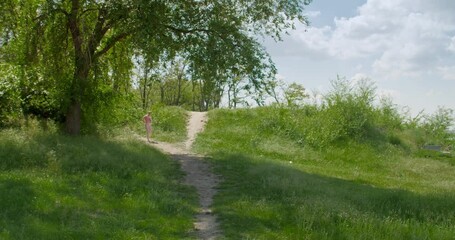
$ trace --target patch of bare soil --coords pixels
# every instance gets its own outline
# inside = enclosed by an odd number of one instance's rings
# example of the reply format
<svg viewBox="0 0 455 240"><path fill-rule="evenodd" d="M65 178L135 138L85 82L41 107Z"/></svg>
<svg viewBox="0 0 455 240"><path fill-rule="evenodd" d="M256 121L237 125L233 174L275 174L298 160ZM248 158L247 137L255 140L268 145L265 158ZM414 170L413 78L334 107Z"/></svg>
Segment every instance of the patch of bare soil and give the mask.
<svg viewBox="0 0 455 240"><path fill-rule="evenodd" d="M188 137L186 142L174 144L162 142L153 142L152 145L169 155L180 163L182 170L186 173L185 180L185 184L195 187L198 193L199 197L200 208L199 213L195 216L194 229L194 235L201 239L216 239L221 237L221 232L218 224L216 215L213 214L211 208L213 198L216 193L216 189L219 179L212 171L210 166L207 162L203 161L203 156L199 156L191 152L191 146L195 139L197 134L202 131L207 120L207 116L206 112L190 112L190 117L187 126Z"/></svg>

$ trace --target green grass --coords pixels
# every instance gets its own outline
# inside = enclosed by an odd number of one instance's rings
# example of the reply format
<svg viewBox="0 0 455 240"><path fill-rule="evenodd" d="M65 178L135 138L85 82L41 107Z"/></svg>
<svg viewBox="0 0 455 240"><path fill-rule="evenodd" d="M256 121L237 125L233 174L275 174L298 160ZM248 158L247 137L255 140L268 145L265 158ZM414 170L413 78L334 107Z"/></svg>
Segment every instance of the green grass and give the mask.
<svg viewBox="0 0 455 240"><path fill-rule="evenodd" d="M264 128L264 124L274 117L267 108L244 110L217 110L209 112L209 121L204 132L196 140L195 148L198 152L208 154L215 167L215 171L223 177L218 194L215 199L214 208L220 219L222 228L227 239L455 239L455 166L448 160L418 157L413 157L402 146L391 143L345 141L317 150L305 145L290 132L280 131L279 126Z"/></svg>
<svg viewBox="0 0 455 240"><path fill-rule="evenodd" d="M0 239L192 239L189 233L192 229L192 219L197 207L197 197L195 191L181 184L182 173L177 164L166 156L135 139L131 133L117 133L116 137L102 138L86 136L80 137L69 137L58 134L55 130L42 131L32 124L28 129L8 129L0 131Z"/></svg>

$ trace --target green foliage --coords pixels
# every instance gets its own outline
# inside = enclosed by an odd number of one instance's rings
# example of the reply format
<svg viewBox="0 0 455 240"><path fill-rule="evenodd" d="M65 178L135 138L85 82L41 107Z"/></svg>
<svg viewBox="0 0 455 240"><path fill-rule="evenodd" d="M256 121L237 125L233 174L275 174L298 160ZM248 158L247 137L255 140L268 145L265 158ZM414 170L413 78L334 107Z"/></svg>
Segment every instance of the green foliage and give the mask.
<svg viewBox="0 0 455 240"><path fill-rule="evenodd" d="M284 90L284 96L286 100L287 104L287 106L295 106L304 105L303 101L307 98L310 97L305 93L305 89L302 84L292 83Z"/></svg>
<svg viewBox="0 0 455 240"><path fill-rule="evenodd" d="M309 127L311 133L307 134L312 137L310 143L314 146L322 146L344 138L351 138L360 140L366 136L370 130L372 123L372 115L374 95L374 87L368 82L361 82L353 86L352 83L343 78L338 77L338 79L332 82L333 90L324 97L325 102L320 113ZM321 131L322 135L318 137L317 127L318 121L322 121L323 130Z"/></svg>
<svg viewBox="0 0 455 240"><path fill-rule="evenodd" d="M62 113L61 104L58 100L57 94L59 94L57 89L55 86L51 86L52 82L44 80L44 76L38 70L34 69L30 69L24 73L20 81L21 97L21 105L24 115L31 115L39 117L43 119L52 119L56 121L63 122L64 118L64 114Z"/></svg>
<svg viewBox="0 0 455 240"><path fill-rule="evenodd" d="M427 116L424 122L422 127L424 131L427 138L426 144L440 144L446 146L451 145L451 139L454 135L449 132L450 128L453 124L454 119L453 110L441 107L432 115Z"/></svg>
<svg viewBox="0 0 455 240"><path fill-rule="evenodd" d="M186 133L186 123L187 117L186 112L184 109L177 107L167 107L158 104L151 107L151 109L153 116L153 122L157 128L163 131L172 132L182 132Z"/></svg>
<svg viewBox="0 0 455 240"><path fill-rule="evenodd" d="M141 99L142 106L145 110L151 105L159 103L171 106L179 106L188 110L200 110L204 107L200 105L201 101L200 92L201 87L199 83L190 79L188 64L189 63L178 56L171 61L167 62L163 60L151 63L138 56L136 60L140 68L141 72L139 74L138 89Z"/></svg>
<svg viewBox="0 0 455 240"><path fill-rule="evenodd" d="M455 134L451 128L454 122L453 110L443 107L439 107L437 111L431 115L421 112L415 117L406 121L403 125L404 131L406 138L411 139L414 149L420 149L427 145L436 145L440 147L442 151L449 151L454 149L455 145Z"/></svg>
<svg viewBox="0 0 455 240"><path fill-rule="evenodd" d="M183 56L189 63L192 80L200 82L200 105L204 111L210 107L218 107L226 80L235 73L248 76L249 83L258 89L266 77L275 75L275 68L270 58L254 36L267 35L280 39L281 33L294 25L295 20L308 24L303 14L303 6L309 4L310 0L272 1L242 1L236 2L204 1L200 2L176 1L90 1L75 0L70 2L32 0L2 1L0 32L1 51L6 57L2 60L20 68L21 72L32 72L33 77L23 77L26 86L35 81L42 83L47 92L44 96L31 92L40 112L50 108L66 116L66 129L68 133L77 134L81 131L81 118L86 131L91 128L92 123L109 117L102 108L108 109L118 102L118 96L128 95L132 87L131 78L133 66L132 57L133 53L140 53L141 56L153 62L162 57L169 61L178 55ZM30 92L26 91L24 95L29 96Z"/></svg>
<svg viewBox="0 0 455 240"><path fill-rule="evenodd" d="M180 184L183 176L177 164L159 152L137 140L129 134L124 133L107 139L86 136L80 137L70 137L58 134L55 125L50 124L44 132L37 122L32 121L27 128L19 130L8 129L0 131L0 239L168 239L193 239L187 234L192 228L193 215L196 211L197 197L194 191Z"/></svg>
<svg viewBox="0 0 455 240"><path fill-rule="evenodd" d="M396 105L392 101L391 99L387 98L381 98L379 106L374 110L374 121L377 126L385 130L402 130L405 120L403 115L399 111Z"/></svg>
<svg viewBox="0 0 455 240"><path fill-rule="evenodd" d="M1 74L0 81L0 128L9 125L11 125L15 118L19 116L21 112L20 105L20 95L18 90L18 86L15 86L18 82L13 72L15 71L14 67L9 66L0 64L0 76Z"/></svg>

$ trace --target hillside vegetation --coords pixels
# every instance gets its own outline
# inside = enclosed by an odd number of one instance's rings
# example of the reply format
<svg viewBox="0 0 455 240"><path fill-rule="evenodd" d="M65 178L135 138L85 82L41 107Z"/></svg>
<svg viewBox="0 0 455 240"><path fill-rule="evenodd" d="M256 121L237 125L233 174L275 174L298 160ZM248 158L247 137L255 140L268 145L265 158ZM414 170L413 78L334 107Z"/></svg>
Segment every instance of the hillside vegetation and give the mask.
<svg viewBox="0 0 455 240"><path fill-rule="evenodd" d="M404 118L390 103L374 104L374 89L368 86L349 88L342 84L325 96L323 104L291 107L269 107L235 110L214 110L209 113L209 121L204 132L197 139L195 149L208 155L216 170L224 179L215 200L215 211L220 217L222 226L228 239L452 239L455 234L455 160L453 154L421 149L426 144L439 144L448 149L453 146L453 139L446 131L451 122L450 116L445 109L420 121Z"/></svg>

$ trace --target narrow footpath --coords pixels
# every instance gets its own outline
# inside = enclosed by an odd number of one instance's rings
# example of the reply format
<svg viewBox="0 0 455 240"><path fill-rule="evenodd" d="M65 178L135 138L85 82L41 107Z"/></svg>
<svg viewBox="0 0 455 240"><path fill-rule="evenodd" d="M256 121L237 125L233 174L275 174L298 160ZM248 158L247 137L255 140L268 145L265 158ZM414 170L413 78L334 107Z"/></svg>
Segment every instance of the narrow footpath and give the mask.
<svg viewBox="0 0 455 240"><path fill-rule="evenodd" d="M217 176L212 171L209 164L203 161L203 157L195 154L191 152L191 147L198 133L203 131L207 118L207 112L189 112L190 116L187 126L187 130L188 136L186 142L173 144L162 142L156 142L152 145L164 152L164 153L168 154L174 159L179 162L182 169L185 173L185 184L195 187L199 196L200 209L198 213L195 217L194 228L194 235L200 239L209 240L217 239L221 237L221 232L218 225L217 218L213 213L211 209L213 198L216 193L216 187L219 181Z"/></svg>

